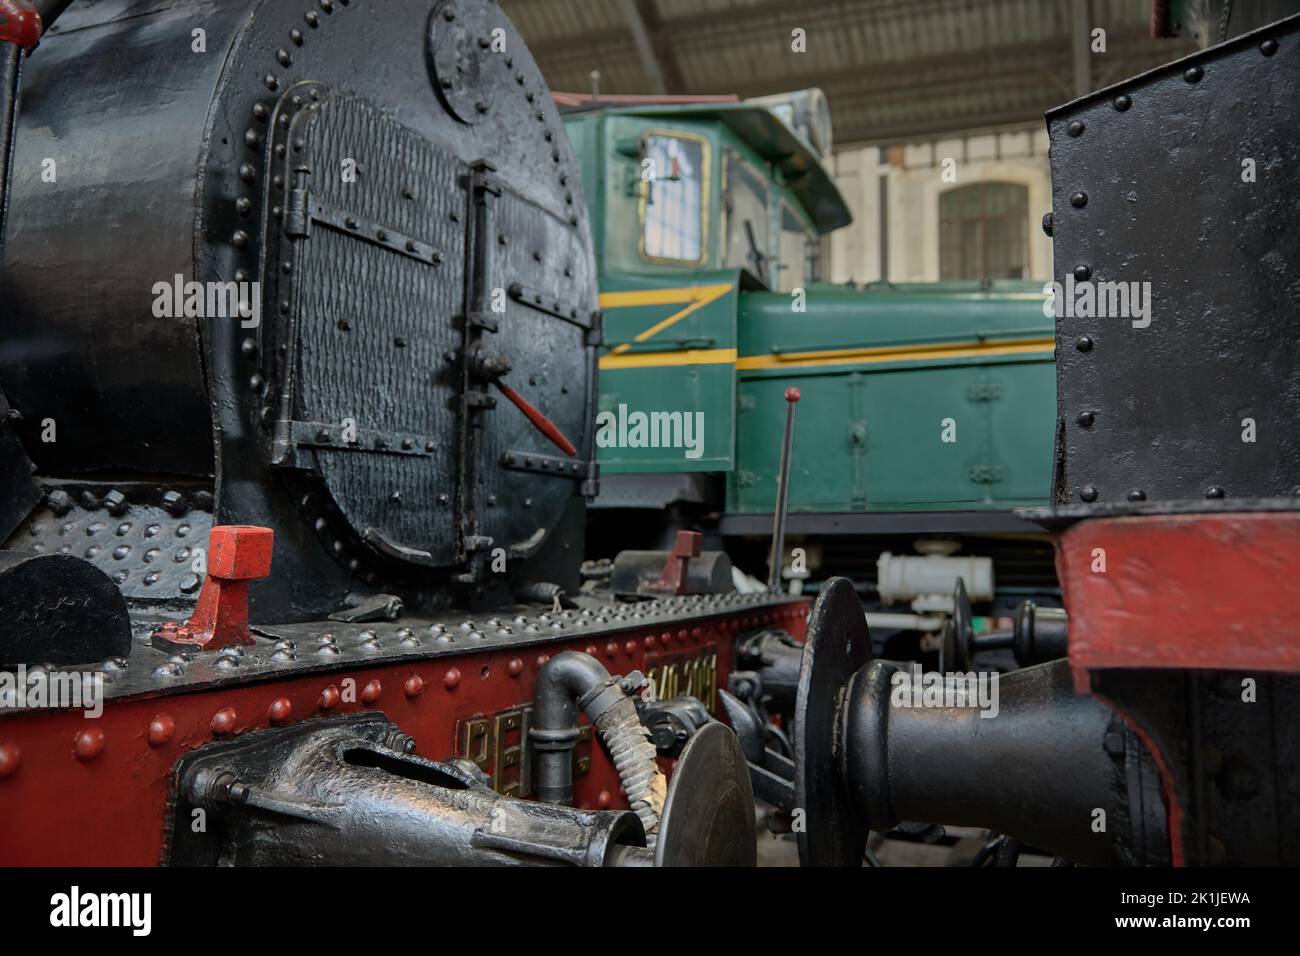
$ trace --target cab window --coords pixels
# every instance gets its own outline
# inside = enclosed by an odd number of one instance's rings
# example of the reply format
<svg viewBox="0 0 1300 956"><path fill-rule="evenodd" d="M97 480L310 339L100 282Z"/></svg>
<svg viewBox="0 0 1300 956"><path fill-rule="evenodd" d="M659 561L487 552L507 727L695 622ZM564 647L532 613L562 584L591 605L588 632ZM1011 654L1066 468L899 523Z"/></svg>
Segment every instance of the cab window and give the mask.
<svg viewBox="0 0 1300 956"><path fill-rule="evenodd" d="M708 145L703 139L679 134L656 134L646 136L642 170L641 213L642 229L641 252L644 258L657 261L700 263L707 257L707 224L706 215L708 163Z"/></svg>
<svg viewBox="0 0 1300 956"><path fill-rule="evenodd" d="M820 244L817 238L805 225L803 221L789 204L783 201L781 205L781 216L778 291L788 291L820 280Z"/></svg>
<svg viewBox="0 0 1300 956"><path fill-rule="evenodd" d="M732 152L727 151L725 166L725 206L726 226L724 268L745 268L765 283L770 285L768 246L770 231L769 203L767 181L755 168Z"/></svg>

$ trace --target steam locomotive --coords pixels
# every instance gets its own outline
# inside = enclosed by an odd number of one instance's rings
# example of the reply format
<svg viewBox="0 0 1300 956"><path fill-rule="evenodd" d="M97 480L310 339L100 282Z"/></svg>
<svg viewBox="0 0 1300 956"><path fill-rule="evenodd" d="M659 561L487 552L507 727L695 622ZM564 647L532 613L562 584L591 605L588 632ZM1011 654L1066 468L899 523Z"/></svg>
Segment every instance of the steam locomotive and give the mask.
<svg viewBox="0 0 1300 956"><path fill-rule="evenodd" d="M1054 532L1066 612L1026 614L1008 634L976 634L959 586L938 672L875 658L861 600L847 580L830 580L813 605L785 594L730 592L728 562L686 532L664 553L621 555L608 575L583 574L584 504L597 494L595 356L602 334L592 241L577 165L537 67L504 15L488 0L0 3L0 46L8 89L2 275L0 482L0 863L741 865L755 862L754 797L778 809L808 865L861 865L868 835L941 823L995 830L999 863L1030 847L1075 864L1297 863L1300 550L1296 513L1295 221L1286 169L1300 154L1295 92L1300 17L1279 22L1051 112L1056 270L1079 281L1152 283L1152 321L1068 313L1057 322L1058 399L1052 506L1027 515ZM981 671L977 659L996 645L1020 665L1007 675Z"/></svg>
<svg viewBox="0 0 1300 956"><path fill-rule="evenodd" d="M523 42L496 5L476 0L250 0L246 2L107 0L47 5L44 37L16 35L41 12L27 3L5 3L5 38L18 95L3 250L3 466L0 658L11 678L0 695L0 860L6 863L452 862L470 864L753 863L755 810L737 737L712 717L745 637L768 628L801 638L806 603L777 595L742 596L717 586L694 537L634 575L626 600L580 579L585 502L599 490L593 443L595 349L601 334L590 230L576 165L546 86ZM102 710L42 707L58 691L99 686Z"/></svg>
<svg viewBox="0 0 1300 956"><path fill-rule="evenodd" d="M795 718L798 803L811 808L800 846L805 862L859 864L868 834L910 819L978 824L999 830L996 859L1013 863L1025 845L1051 849L1074 861L1166 865L1294 865L1300 862L1300 743L1294 731L1300 708L1300 633L1295 618L1300 551L1297 341L1297 210L1292 184L1300 147L1296 117L1300 21L1297 14L1048 112L1054 204L1049 221L1059 288L1079 287L1078 298L1060 305L1056 330L1057 414L1051 507L1020 512L1053 531L1066 615L1041 632L1027 619L1008 634L974 635L960 587L940 669L964 673L984 651L1011 646L1023 667L1003 676L995 719L940 694L934 707L917 710L907 696L907 665L874 659L856 596L842 578L824 588L810 617ZM1117 286L1145 283L1151 316L1081 307L1085 288L1118 302Z"/></svg>

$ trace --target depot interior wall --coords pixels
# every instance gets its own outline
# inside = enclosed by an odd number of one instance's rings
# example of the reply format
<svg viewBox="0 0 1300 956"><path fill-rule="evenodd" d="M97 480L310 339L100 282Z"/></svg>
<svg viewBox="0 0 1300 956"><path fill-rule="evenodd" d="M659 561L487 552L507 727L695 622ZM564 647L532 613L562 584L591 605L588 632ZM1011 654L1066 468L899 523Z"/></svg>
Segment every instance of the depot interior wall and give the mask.
<svg viewBox="0 0 1300 956"><path fill-rule="evenodd" d="M1052 209L1046 131L1038 127L975 132L942 138L888 145L852 146L835 152L831 165L855 219L851 225L830 235L830 265L827 278L835 282L867 283L885 278L893 282L936 281L940 279L940 241L939 196L947 190L979 182L1008 182L1028 187L1029 278L1047 280L1052 276L1051 241L1041 230L1041 217ZM883 226L888 244L881 257L882 199L886 210Z"/></svg>

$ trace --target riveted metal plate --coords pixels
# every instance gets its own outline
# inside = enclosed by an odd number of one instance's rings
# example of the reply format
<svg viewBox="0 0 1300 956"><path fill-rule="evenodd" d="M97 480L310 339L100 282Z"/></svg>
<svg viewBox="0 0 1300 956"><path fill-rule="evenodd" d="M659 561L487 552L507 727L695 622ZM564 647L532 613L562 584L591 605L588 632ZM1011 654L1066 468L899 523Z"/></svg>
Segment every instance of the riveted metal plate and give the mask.
<svg viewBox="0 0 1300 956"><path fill-rule="evenodd" d="M432 80L440 100L455 117L465 123L473 123L493 108L495 86L487 74L492 59L500 57L504 51L492 51L494 25L482 7L473 7L450 0L445 0L432 11L429 19L427 41L427 58Z"/></svg>
<svg viewBox="0 0 1300 956"><path fill-rule="evenodd" d="M56 497L57 511L47 496L4 544L5 550L68 554L88 561L110 576L129 601L160 604L195 599L202 582L203 556L213 519L209 510L188 509L178 517L164 509L158 500L158 488L134 489L124 484L120 489L67 484L54 490L67 498ZM100 502L109 490L125 490L124 502L110 510ZM83 503L83 494L89 495L90 508ZM211 494L204 498L211 507Z"/></svg>
<svg viewBox="0 0 1300 956"><path fill-rule="evenodd" d="M1300 482L1300 433L1292 425L1300 416L1300 282L1300 207L1295 200L1293 173L1300 161L1300 16L1172 63L1048 113L1053 187L1053 225L1056 278L1068 295L1058 296L1057 357L1059 433L1053 498L1057 504L1221 498L1288 496ZM1082 303L1089 283L1094 287L1093 316ZM1148 295L1146 316L1134 304L1134 295Z"/></svg>
<svg viewBox="0 0 1300 956"><path fill-rule="evenodd" d="M464 292L464 165L432 142L357 99L332 95L294 117L286 177L296 191L306 190L310 230L292 239L293 252L281 256L282 285L290 285L292 334L284 336L293 350L293 464L317 471L338 508L357 534L391 555L417 556L422 563L446 566L454 557L453 509L443 504L453 496L457 481L455 457L427 453L448 446L456 428L455 392L448 355L460 342L452 317L461 312ZM341 440L348 428L357 441Z"/></svg>

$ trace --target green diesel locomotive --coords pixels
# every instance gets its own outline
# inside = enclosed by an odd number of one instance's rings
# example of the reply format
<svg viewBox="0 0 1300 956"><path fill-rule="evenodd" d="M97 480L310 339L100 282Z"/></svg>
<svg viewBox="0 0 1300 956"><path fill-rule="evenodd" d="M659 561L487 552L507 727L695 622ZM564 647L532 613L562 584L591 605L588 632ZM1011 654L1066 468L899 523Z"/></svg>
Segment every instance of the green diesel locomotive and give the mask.
<svg viewBox="0 0 1300 956"><path fill-rule="evenodd" d="M592 542L599 553L601 528L642 529L648 535L688 526L718 533L740 565L760 575L775 504L786 386L800 388L789 495L787 579L843 571L879 590L870 562L880 553L913 553L916 541L936 561L952 551L991 557L997 566L998 596L1009 602L1054 591L1049 548L1012 508L1048 502L1055 421L1054 324L1041 283L1002 281L851 287L823 282L823 237L850 222L850 212L824 161L830 146L829 116L819 90L766 100L669 103L557 96L582 173L594 231L604 320L597 427L601 481ZM907 588L882 596L909 599Z"/></svg>

